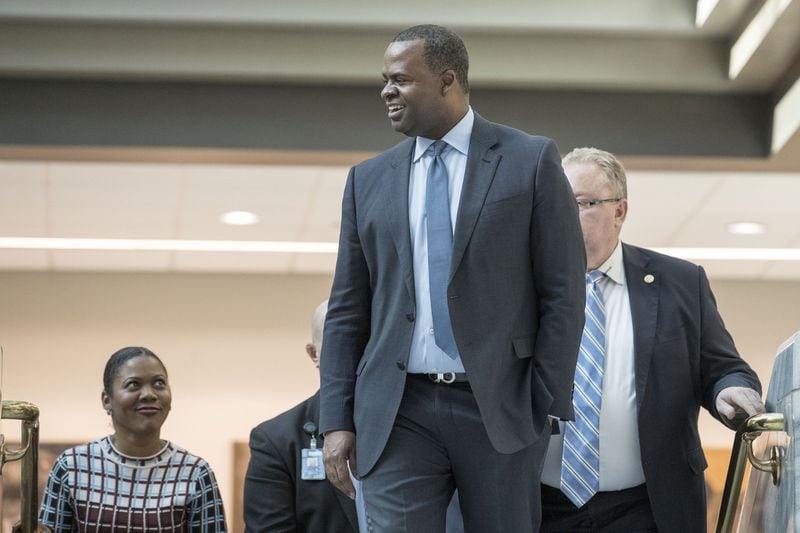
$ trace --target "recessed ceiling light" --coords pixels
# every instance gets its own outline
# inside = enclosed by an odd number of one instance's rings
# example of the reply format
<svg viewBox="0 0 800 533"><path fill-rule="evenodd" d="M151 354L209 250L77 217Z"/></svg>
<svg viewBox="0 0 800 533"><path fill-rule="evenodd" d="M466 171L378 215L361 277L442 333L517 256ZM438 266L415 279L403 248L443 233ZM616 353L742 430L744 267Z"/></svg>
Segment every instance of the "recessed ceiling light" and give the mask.
<svg viewBox="0 0 800 533"><path fill-rule="evenodd" d="M229 211L220 216L220 221L225 224L230 225L239 225L239 226L256 224L259 220L259 216L254 213L246 211Z"/></svg>
<svg viewBox="0 0 800 533"><path fill-rule="evenodd" d="M764 224L757 222L736 222L728 224L728 232L737 235L759 235L766 232L766 227Z"/></svg>

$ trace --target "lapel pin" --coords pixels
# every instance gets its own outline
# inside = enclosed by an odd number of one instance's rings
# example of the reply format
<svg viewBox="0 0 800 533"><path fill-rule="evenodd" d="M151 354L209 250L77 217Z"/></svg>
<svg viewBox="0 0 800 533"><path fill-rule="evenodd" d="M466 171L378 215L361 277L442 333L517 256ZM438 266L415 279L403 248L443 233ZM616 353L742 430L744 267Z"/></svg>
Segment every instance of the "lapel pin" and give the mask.
<svg viewBox="0 0 800 533"><path fill-rule="evenodd" d="M644 282L648 284L650 284L654 282L655 278L652 274L648 274L644 276Z"/></svg>

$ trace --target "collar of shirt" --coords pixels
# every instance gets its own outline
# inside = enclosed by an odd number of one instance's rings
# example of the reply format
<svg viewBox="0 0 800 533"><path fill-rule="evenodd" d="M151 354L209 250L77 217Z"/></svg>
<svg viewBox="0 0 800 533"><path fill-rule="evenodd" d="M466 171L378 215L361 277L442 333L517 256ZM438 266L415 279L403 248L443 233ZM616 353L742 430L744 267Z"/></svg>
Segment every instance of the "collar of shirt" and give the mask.
<svg viewBox="0 0 800 533"><path fill-rule="evenodd" d="M469 105L467 112L463 118L448 132L441 139L464 155L468 155L469 144L474 122L474 112ZM412 161L416 163L425 153L429 147L436 140L418 136L416 140L415 152Z"/></svg>
<svg viewBox="0 0 800 533"><path fill-rule="evenodd" d="M621 244L619 240L614 250L607 260L597 269L602 272L611 280L618 285L626 285L623 257L623 252Z"/></svg>

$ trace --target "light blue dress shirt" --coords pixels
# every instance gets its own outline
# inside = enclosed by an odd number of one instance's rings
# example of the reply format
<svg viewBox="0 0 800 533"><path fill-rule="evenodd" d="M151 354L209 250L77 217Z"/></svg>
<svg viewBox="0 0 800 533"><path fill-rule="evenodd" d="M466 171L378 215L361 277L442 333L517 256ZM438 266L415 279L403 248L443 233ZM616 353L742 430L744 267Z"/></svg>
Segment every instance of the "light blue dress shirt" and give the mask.
<svg viewBox="0 0 800 533"><path fill-rule="evenodd" d="M429 277L427 257L427 231L425 211L425 200L428 169L433 160L432 152L425 153L435 140L417 136L409 179L409 220L413 259L416 300L416 318L409 358L408 373L451 372L465 372L460 356L453 360L435 344L429 286ZM455 233L456 219L464 180L469 147L474 120L474 113L470 107L465 115L442 139L449 145L443 152L441 156L447 169L450 201L450 213L453 230Z"/></svg>

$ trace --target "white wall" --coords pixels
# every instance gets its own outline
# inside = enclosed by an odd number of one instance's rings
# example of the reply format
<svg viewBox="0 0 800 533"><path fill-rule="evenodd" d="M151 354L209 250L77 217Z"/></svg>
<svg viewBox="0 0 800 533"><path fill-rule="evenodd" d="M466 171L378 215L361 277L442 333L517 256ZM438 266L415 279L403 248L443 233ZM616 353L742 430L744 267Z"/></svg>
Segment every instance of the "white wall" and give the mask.
<svg viewBox="0 0 800 533"><path fill-rule="evenodd" d="M108 433L111 427L99 401L102 368L110 354L124 345L146 345L162 357L169 369L173 392L173 410L162 435L207 459L216 471L229 512L233 511L232 442L247 440L250 427L301 401L315 391L318 385L317 371L307 359L303 347L310 338L310 316L315 306L329 294L329 276L0 273L0 342L5 347L4 398L31 401L41 408L41 440L46 441L85 441ZM777 346L800 327L800 283L717 281L712 281L722 313L741 351L766 383ZM700 428L707 446L730 446L733 434L705 415ZM4 432L10 436L14 425L6 422Z"/></svg>

